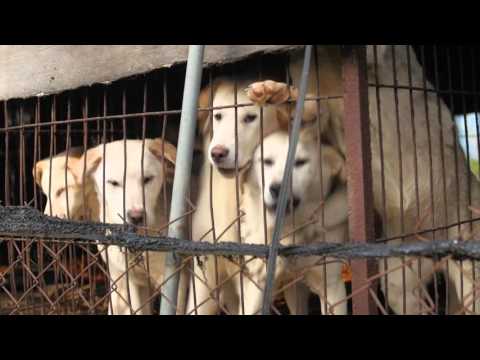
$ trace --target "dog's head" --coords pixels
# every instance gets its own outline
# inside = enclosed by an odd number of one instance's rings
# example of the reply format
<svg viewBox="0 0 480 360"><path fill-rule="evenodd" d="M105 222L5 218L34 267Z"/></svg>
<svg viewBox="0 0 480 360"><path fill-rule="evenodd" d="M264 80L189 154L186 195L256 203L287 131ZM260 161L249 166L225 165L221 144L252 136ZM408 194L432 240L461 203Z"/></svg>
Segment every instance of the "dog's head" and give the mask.
<svg viewBox="0 0 480 360"><path fill-rule="evenodd" d="M72 171L79 163L81 155L81 149L77 148L71 148L68 154L64 153L54 156L50 161L50 158L44 159L36 163L33 169L33 175L36 182L41 188L47 199L44 214L61 218L69 218L73 220L79 220L83 218L83 189L78 179Z"/></svg>
<svg viewBox="0 0 480 360"><path fill-rule="evenodd" d="M221 79L214 82L213 87L207 87L202 90L199 103L200 108L207 108L211 106L221 108L213 110L213 117L209 118L210 112L203 111L199 112L199 126L204 136L208 136L211 129L212 137L206 154L211 164L226 176L234 172L237 158L238 169L242 169L248 166L252 159L254 151L260 141L262 129L261 121L263 117L263 133L271 132L272 128L276 128L276 108L268 106L264 107L262 111L260 106L255 105L234 107L233 104L248 104L252 102L247 96L245 90L249 83L244 81L238 83L235 90L235 83Z"/></svg>
<svg viewBox="0 0 480 360"><path fill-rule="evenodd" d="M314 131L309 128L302 129L296 152L289 197L289 204L287 208L288 215L292 206L296 214L301 215L307 204L320 201L321 197L320 177L322 177L323 185L323 195L325 196L331 189L334 179L339 176L343 177L344 159L333 147L319 143ZM266 137L263 143L263 159L261 145L256 149L252 171L257 188L262 189L262 166L264 183L263 199L268 214L267 218L272 224L275 216L279 199L281 185L283 180L289 145L289 135L287 131L280 130Z"/></svg>
<svg viewBox="0 0 480 360"><path fill-rule="evenodd" d="M236 87L232 81L224 79L214 81L213 86L204 88L200 94L199 107L204 109L213 106L213 118L209 116L210 112L204 111L199 111L199 126L204 136L207 136L211 129L212 137L207 152L210 163L226 176L234 175L236 156L239 170L245 169L252 161L254 152L263 137L274 132L279 129L289 128L294 113L295 105L289 104L259 106L258 103L250 106L239 106L235 109L234 104L247 104L252 103L245 90L252 84L248 81L239 81ZM315 101L309 101L305 103L302 123L311 125L317 122L317 114L323 118L320 123L322 132L327 125L328 116L325 105L318 109Z"/></svg>
<svg viewBox="0 0 480 360"><path fill-rule="evenodd" d="M86 151L86 167L81 159L76 169L77 176L82 176L85 170L85 176L93 179L98 196L101 211L103 214L103 201L105 201L105 221L109 223L123 223L124 219L128 223L141 226L154 227L161 224L155 224L159 197L165 182L171 180L176 157L176 150L174 146L167 142L161 140L146 139L144 148L141 140L121 140L98 146ZM143 159L143 179L142 176L142 157Z"/></svg>

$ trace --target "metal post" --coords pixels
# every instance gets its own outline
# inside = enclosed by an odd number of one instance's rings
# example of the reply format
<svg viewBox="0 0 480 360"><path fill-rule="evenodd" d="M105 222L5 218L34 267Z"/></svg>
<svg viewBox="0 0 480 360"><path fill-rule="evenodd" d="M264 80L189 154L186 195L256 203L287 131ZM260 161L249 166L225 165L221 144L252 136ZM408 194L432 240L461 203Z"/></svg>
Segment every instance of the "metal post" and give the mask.
<svg viewBox="0 0 480 360"><path fill-rule="evenodd" d="M168 237L184 239L188 236L186 230L187 222L184 216L186 212L186 201L187 193L190 183L193 153L195 137L198 99L200 91L204 50L205 45L190 45L189 49L181 116L177 154L170 215L170 225L168 231ZM177 270L180 265L180 260L174 252L166 254L164 278L168 279L163 287L162 292L167 299L162 299L160 307L160 315L175 315L176 311L177 298L179 279L179 273Z"/></svg>
<svg viewBox="0 0 480 360"><path fill-rule="evenodd" d="M262 315L269 315L273 297L273 291L276 268L276 263L280 238L283 226L289 191L292 172L302 119L307 88L309 70L311 61L312 45L307 45L305 51L305 55L300 85L299 92L299 97L296 104L295 115L292 130L289 141L289 146L283 181L281 186L277 210L273 235L267 262L267 271L262 310Z"/></svg>
<svg viewBox="0 0 480 360"><path fill-rule="evenodd" d="M355 242L366 243L375 240L371 157L368 91L366 57L366 46L345 46L343 56L344 106L344 122L348 179L349 225L350 239ZM369 278L377 273L375 260L365 260L352 260L352 292L368 283ZM368 288L354 297L353 302L353 315L377 314L376 304L369 294Z"/></svg>

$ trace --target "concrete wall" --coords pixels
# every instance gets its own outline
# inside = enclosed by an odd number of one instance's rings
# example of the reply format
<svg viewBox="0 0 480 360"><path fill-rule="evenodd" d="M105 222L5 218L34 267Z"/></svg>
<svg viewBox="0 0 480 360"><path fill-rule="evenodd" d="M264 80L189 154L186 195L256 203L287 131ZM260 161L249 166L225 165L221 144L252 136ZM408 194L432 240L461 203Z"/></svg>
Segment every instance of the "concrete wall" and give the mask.
<svg viewBox="0 0 480 360"><path fill-rule="evenodd" d="M0 100L19 98L26 98L39 95L45 95L94 84L114 81L124 77L148 72L152 70L186 61L189 45L15 45L0 45ZM275 52L297 47L299 45L207 45L205 56L205 64L222 63L232 62L259 52Z"/></svg>

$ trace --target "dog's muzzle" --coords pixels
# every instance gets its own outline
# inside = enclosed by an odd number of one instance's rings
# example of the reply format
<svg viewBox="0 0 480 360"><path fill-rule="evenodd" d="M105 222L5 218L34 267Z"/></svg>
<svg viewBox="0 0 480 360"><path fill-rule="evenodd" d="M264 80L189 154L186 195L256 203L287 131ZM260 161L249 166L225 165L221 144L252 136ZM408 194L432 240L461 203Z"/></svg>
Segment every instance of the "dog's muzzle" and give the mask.
<svg viewBox="0 0 480 360"><path fill-rule="evenodd" d="M215 167L221 175L227 178L233 178L238 174L239 176L244 172L249 169L250 166L252 162L250 161L243 166L238 168L239 169L233 168L229 169L216 166Z"/></svg>
<svg viewBox="0 0 480 360"><path fill-rule="evenodd" d="M286 208L285 215L289 215L290 214L292 210L296 210L302 201L297 197L293 197L293 200L291 197L289 200ZM265 204L267 211L271 213L271 214L275 214L277 210L278 204L276 200L274 204Z"/></svg>

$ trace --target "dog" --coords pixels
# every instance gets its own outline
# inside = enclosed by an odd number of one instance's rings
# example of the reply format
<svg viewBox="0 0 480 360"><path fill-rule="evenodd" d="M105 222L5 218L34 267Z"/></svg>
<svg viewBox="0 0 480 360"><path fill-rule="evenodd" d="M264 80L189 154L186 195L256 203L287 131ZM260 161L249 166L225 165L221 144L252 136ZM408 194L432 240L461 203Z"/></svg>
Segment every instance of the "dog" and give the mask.
<svg viewBox="0 0 480 360"><path fill-rule="evenodd" d="M89 149L82 157L74 169L77 178L92 179L99 204L99 219L105 223L118 224L126 223L142 228L146 228L148 232L163 233L163 229L168 223L169 207L162 208L164 196L170 197L169 192L161 190L171 181L176 157L176 150L174 146L159 139L146 139L142 155L142 140L119 140ZM132 314L147 315L152 313L149 304L149 286L162 284L165 258L163 253L155 252L143 252L135 254L115 246L98 246L99 250L104 261L107 265L112 281L111 303L109 307L109 314ZM142 176L142 158L144 167Z"/></svg>
<svg viewBox="0 0 480 360"><path fill-rule="evenodd" d="M291 191L286 212L285 224L282 230L282 245L306 245L321 241L321 232L324 232L324 240L334 243L344 243L348 237L348 223L347 192L344 184L344 159L331 145L319 144L316 127L311 124L301 130L292 173ZM244 220L245 243L257 244L270 243L274 228L280 189L283 179L289 145L289 134L287 130L280 130L263 138L263 155L260 146L255 151L252 166L243 183L244 189L244 204L247 210ZM299 278L303 278L307 286L320 297L323 304L332 305L339 303L331 309L332 314L347 315L347 303L342 301L346 296L346 289L341 276L342 270L342 263L334 259L325 259L325 268L320 264L323 260L319 257L312 256L298 259L285 259L279 257L274 280L277 289L283 284L287 284ZM245 313L251 315L256 314L260 308L262 300L262 291L265 285L266 273L266 265L262 259L248 258L246 262L246 270L249 275L245 277ZM318 210L319 202L323 202L324 222L317 221L312 223L311 219ZM264 229L265 222L267 230L265 240ZM334 185L338 179L339 186Z"/></svg>
<svg viewBox="0 0 480 360"><path fill-rule="evenodd" d="M469 176L469 169L464 155L457 144L451 113L443 101L435 95L433 86L423 76L423 70L411 47L403 45L379 45L375 48L369 45L367 51L368 81L382 86L369 88L369 104L374 200L376 211L381 215L384 235L395 243L406 241L418 241L419 236L411 235L431 228L442 227L434 233L422 234L421 238L461 239L465 233L478 234L479 224L474 222L471 230L468 224L453 225L472 218L470 206L478 209L480 198L480 186L473 176ZM405 271L396 271L388 273L388 280L381 278L381 286L393 311L398 314L410 314L423 313L428 310L417 300L417 286L420 281L420 295L425 294L425 285L430 282L435 271L433 262L428 259L388 259L387 264L380 262L380 271L401 267L404 262L410 264ZM342 96L342 82L341 55L339 47L328 47L316 46L318 63L312 63L308 84L308 96L319 94L326 97ZM267 81L250 84L249 95L254 101L280 105L281 110L287 118L292 116L292 110L285 105L285 98L294 100L299 96L296 87L300 82L303 59L302 51L293 55L290 65L293 87L273 81ZM449 261L447 278L450 286L449 297L449 314L458 313L463 307L472 312L475 301L468 305L468 297L472 296L473 282L471 277L473 266L471 260L460 263ZM322 136L342 154L346 154L343 123L344 109L343 98L324 102L331 115L321 128ZM426 88L426 91L410 91L406 88L393 89L393 85ZM305 105L305 116L315 116L315 105ZM392 76L395 63L396 79ZM471 193L470 200L467 195L469 188ZM476 309L480 306L477 300Z"/></svg>
<svg viewBox="0 0 480 360"><path fill-rule="evenodd" d="M277 110L273 107L262 108L256 104L234 108L225 108L214 110L212 115L207 111L199 111L198 126L202 138L204 157L199 184L199 195L192 223L194 240L240 242L241 232L239 221L241 214L238 210L242 195L236 188L240 188L241 176L236 177L236 173L241 174L251 165L254 151L263 137L279 129L279 122L277 118ZM239 276L239 264L226 259L204 256L194 267L187 312L193 314L213 314L221 310L227 313L236 313L240 299L236 295L232 284ZM244 89L252 82L246 77L238 79L237 85L232 78L219 78L201 91L199 99L199 109L205 109L212 103L214 107L231 106L236 100L238 104L252 103ZM291 312L296 313L296 308L306 312L308 293L303 289L290 288L284 294Z"/></svg>
<svg viewBox="0 0 480 360"><path fill-rule="evenodd" d="M58 154L50 159L48 158L38 161L35 165L32 172L36 182L41 188L47 199L43 214L64 219L79 220L98 220L99 207L97 198L94 189L93 182L89 181L84 181L71 170L80 165L78 164L83 153L82 147L75 147L66 152Z"/></svg>

